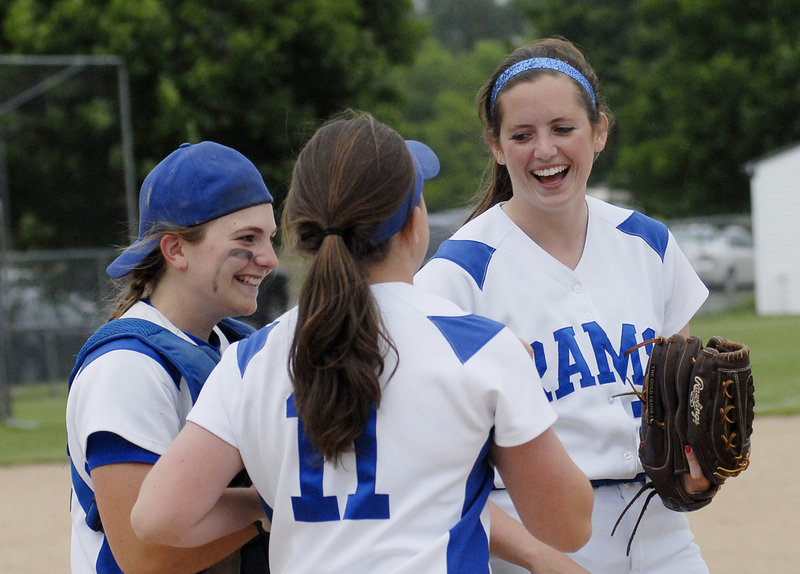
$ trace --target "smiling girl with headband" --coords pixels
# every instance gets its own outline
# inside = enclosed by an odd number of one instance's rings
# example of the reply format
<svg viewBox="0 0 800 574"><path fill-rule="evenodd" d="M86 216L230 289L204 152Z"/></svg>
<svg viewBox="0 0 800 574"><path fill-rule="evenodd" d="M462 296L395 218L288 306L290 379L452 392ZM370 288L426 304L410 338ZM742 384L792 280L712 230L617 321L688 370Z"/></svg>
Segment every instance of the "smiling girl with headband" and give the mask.
<svg viewBox="0 0 800 574"><path fill-rule="evenodd" d="M594 574L708 572L685 516L658 505L658 511L644 514L628 556L626 549L638 512L628 512L612 538L614 523L646 479L637 455L642 404L630 395L630 382L640 389L650 347L646 346L628 355L625 351L655 336L689 332L688 323L709 294L664 225L640 213L587 196L587 182L597 155L604 149L613 120L596 77L580 50L564 39L546 39L517 49L501 64L479 93L479 112L494 159L491 181L478 199L470 221L440 246L437 253L415 278L415 285L446 297L470 311L505 323L529 345L547 397L559 416L554 428L574 460L593 482L595 497L592 538L584 548L568 557L519 532L522 543L495 546L497 554L536 572L590 572ZM516 516L507 492L500 483L490 499L512 516ZM695 475L686 479L699 492L709 485L690 456ZM528 571L499 560L492 565L495 573Z"/></svg>
<svg viewBox="0 0 800 574"><path fill-rule="evenodd" d="M229 351L212 374L181 435L148 476L131 517L138 534L149 541L178 545L195 545L241 527L253 513L218 501L231 477L246 467L271 519L270 569L272 573L393 574L486 574L489 559L487 499L493 483L492 462L497 466L518 506L521 519L537 535L563 550L575 550L589 538L592 489L549 427L554 419L526 350L515 335L499 323L466 313L447 300L417 290L411 282L425 255L428 243L427 214L422 196L423 182L439 172L438 158L424 143L403 140L395 131L366 114L352 114L326 124L311 138L297 159L282 216L287 242L312 260L295 308Z"/></svg>

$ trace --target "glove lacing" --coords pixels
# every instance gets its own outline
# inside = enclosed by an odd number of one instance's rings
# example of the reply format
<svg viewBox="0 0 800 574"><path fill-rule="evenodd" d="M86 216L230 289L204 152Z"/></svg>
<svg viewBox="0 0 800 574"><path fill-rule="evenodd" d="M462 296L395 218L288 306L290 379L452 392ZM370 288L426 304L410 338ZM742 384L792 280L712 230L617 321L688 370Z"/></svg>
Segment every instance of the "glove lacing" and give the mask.
<svg viewBox="0 0 800 574"><path fill-rule="evenodd" d="M637 493L626 506L618 518L611 532L611 536L613 536L622 519L629 509L642 494L649 489L654 489L648 495L643 505L630 536L627 546L626 553L629 557L633 539L645 512L652 498L657 494L652 481L648 481L641 487Z"/></svg>
<svg viewBox="0 0 800 574"><path fill-rule="evenodd" d="M611 537L615 534L616 530L624 516L630 508L641 495L648 490L652 489L645 500L630 536L626 549L626 555L629 557L633 539L637 531L644 514L652 498L657 494L652 481L647 481L625 507L615 523L611 533ZM626 377L627 381L630 385L632 390L628 392L615 394L613 397L635 395L640 401L644 403L645 399L643 391L638 391L632 381ZM663 337L657 337L652 339L646 340L624 351L626 356L643 346L650 344L659 344L664 341Z"/></svg>

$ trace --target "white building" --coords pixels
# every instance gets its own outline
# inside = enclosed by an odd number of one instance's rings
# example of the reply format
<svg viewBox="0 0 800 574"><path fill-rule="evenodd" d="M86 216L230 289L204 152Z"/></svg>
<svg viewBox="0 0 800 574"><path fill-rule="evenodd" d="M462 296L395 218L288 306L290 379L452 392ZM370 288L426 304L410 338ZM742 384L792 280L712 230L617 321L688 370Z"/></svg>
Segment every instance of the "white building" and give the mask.
<svg viewBox="0 0 800 574"><path fill-rule="evenodd" d="M755 253L755 294L756 312L760 315L800 315L800 144L774 152L751 162L746 166L751 178L752 223Z"/></svg>

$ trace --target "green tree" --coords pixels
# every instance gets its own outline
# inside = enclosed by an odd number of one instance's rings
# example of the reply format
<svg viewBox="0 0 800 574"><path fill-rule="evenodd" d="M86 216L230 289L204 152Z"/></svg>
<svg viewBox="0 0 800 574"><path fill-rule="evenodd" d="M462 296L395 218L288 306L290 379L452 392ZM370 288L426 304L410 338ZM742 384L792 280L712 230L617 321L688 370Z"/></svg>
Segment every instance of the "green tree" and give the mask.
<svg viewBox="0 0 800 574"><path fill-rule="evenodd" d="M443 46L455 52L472 50L478 41L488 39L504 40L522 36L526 29L526 23L514 0L500 3L496 0L424 0L424 11L432 21L434 35Z"/></svg>
<svg viewBox="0 0 800 574"><path fill-rule="evenodd" d="M539 36L559 34L582 45L601 79L618 122L603 174L608 183L634 191L641 207L662 217L707 213L742 212L749 210L749 181L743 166L753 158L800 139L800 14L793 0L636 0L629 2L618 0L590 1L525 0L525 9Z"/></svg>
<svg viewBox="0 0 800 574"><path fill-rule="evenodd" d="M285 194L292 157L319 122L345 107L370 109L375 103L396 97L387 78L393 65L409 61L426 30L413 13L411 0L384 2L373 0L186 0L178 1L152 0L95 2L91 0L9 0L0 11L2 31L0 50L23 54L114 54L125 59L130 75L137 180L182 142L211 139L230 145L252 158L279 199ZM92 179L92 165L122 166L119 145L112 136L99 137L105 122L116 118L116 85L113 80L99 92L88 92L74 81L0 121L9 147L9 176L12 188L26 191L13 197L13 212L18 222L25 213L34 212L45 224L56 223L62 245L97 245L126 241L126 236L109 237L108 214L97 211L110 205L122 214L121 178L112 178L107 170ZM83 219L79 232L68 231L69 223L62 218L65 206L51 200L63 196L74 230L77 212ZM64 99L81 100L67 118L64 113ZM26 129L26 123L43 118L34 129ZM78 184L71 176L90 176Z"/></svg>
<svg viewBox="0 0 800 574"><path fill-rule="evenodd" d="M495 41L479 41L471 51L454 53L444 48L434 39L423 44L414 64L398 67L393 73L392 80L401 91L400 105L378 106L375 114L398 129L407 138L423 141L432 147L440 158L441 168L439 176L425 184L425 197L428 210L435 211L466 205L479 188L481 177L491 157L484 142L475 99L478 90L510 48L508 44Z"/></svg>

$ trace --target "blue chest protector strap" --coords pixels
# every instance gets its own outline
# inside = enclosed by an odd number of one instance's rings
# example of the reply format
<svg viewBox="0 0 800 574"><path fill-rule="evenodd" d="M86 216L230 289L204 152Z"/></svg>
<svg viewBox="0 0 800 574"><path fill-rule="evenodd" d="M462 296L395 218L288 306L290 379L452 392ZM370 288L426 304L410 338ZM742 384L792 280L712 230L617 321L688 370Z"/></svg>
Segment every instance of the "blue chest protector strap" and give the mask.
<svg viewBox="0 0 800 574"><path fill-rule="evenodd" d="M97 358L113 348L128 348L112 344L124 340L136 342L155 352L167 370L175 370L186 380L193 405L196 400L203 385L208 376L220 359L219 353L208 345L196 345L149 321L130 318L125 318L109 322L96 331L87 341L78 354L75 366L69 378L69 388L80 370ZM85 482L72 463L71 469L73 488L80 504L85 512L87 525L95 531L102 529L94 498L94 493ZM255 330L248 325L235 319L225 319L217 325L231 342L244 338Z"/></svg>

